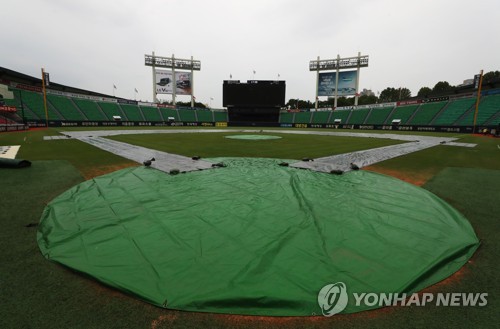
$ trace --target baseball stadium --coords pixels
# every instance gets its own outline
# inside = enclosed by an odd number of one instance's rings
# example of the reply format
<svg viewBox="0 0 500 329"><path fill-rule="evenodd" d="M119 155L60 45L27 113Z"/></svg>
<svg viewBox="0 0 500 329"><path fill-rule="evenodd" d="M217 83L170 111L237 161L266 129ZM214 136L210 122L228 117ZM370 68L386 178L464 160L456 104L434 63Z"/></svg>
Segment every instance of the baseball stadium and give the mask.
<svg viewBox="0 0 500 329"><path fill-rule="evenodd" d="M301 109L285 106L286 81L251 80L244 82L229 80L222 82L223 108L214 109L171 103L141 102L54 83L44 71L41 78L0 67L0 144L2 276L2 328L222 328L381 328L432 323L440 327L490 327L498 321L497 259L500 204L500 80L482 81L482 73L475 82L451 93L357 106L357 86L343 89L356 98L356 106ZM175 72L156 76L154 88L170 88L170 95L191 88L192 74L179 78ZM324 85L320 71L343 65L341 59L331 65L318 59L310 63L310 71L317 71L319 96ZM173 60L165 68L196 71L194 60ZM145 65L162 67L163 58L145 55ZM358 70L365 64L359 54L347 63ZM342 93L337 72L336 98Z"/></svg>

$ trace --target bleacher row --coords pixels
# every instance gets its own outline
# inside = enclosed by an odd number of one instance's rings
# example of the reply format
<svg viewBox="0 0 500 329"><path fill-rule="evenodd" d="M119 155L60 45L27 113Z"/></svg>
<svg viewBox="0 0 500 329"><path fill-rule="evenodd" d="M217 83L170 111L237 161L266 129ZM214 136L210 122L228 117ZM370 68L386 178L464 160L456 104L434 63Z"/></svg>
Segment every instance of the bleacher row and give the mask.
<svg viewBox="0 0 500 329"><path fill-rule="evenodd" d="M400 125L439 126L473 126L476 98L460 98L455 100L394 107L380 107L327 111L295 112L286 112L280 113L280 123L287 124L321 124L386 125L390 124L395 120L400 120ZM123 121L139 121L166 122L170 116L180 122L224 122L228 120L227 112L196 109L177 109L97 101L47 94L47 107L49 120L62 121L113 121L113 116L120 116ZM5 99L5 105L16 106L19 110L21 96L24 104L24 115L27 120L45 120L45 113L42 94L30 91L14 89L15 98L11 100ZM494 126L500 124L500 94L482 97L479 106L477 121L477 125L483 125Z"/></svg>
<svg viewBox="0 0 500 329"><path fill-rule="evenodd" d="M169 108L116 103L83 99L47 94L47 110L49 120L62 121L114 121L113 116L120 116L123 121L140 121L167 122L169 117L173 117L175 121L186 122L227 122L227 112L206 110L184 110ZM5 100L5 104L9 106L14 106L18 109L21 109L21 103L20 99L22 98L24 106L24 115L27 120L45 120L45 110L42 94L30 91L16 89L14 93L15 98L11 100Z"/></svg>
<svg viewBox="0 0 500 329"><path fill-rule="evenodd" d="M379 107L346 110L338 109L334 111L292 112L281 113L280 118L280 123L301 124L325 124L380 125L388 125L392 124L393 120L400 120L400 125L426 126L472 126L474 118L476 98L462 98L454 100L430 103L423 103L414 105L387 107L377 108ZM500 95L492 95L488 96L483 96L479 105L476 124L481 125L494 126L500 124Z"/></svg>

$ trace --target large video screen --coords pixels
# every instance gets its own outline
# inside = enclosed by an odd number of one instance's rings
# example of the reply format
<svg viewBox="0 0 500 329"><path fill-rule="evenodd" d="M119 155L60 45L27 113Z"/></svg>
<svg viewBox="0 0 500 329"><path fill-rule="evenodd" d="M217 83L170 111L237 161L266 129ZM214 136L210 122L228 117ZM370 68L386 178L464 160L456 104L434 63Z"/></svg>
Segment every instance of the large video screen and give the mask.
<svg viewBox="0 0 500 329"><path fill-rule="evenodd" d="M357 70L353 70L351 71L343 71L339 72L338 87L338 96L344 96L355 95L356 91ZM320 73L319 76L318 92L318 96L335 96L336 72L328 72L326 73Z"/></svg>
<svg viewBox="0 0 500 329"><path fill-rule="evenodd" d="M223 107L259 107L263 108L270 107L283 107L285 104L285 81L272 81L252 80L245 83L230 80L223 83Z"/></svg>
<svg viewBox="0 0 500 329"><path fill-rule="evenodd" d="M156 94L172 94L173 90L174 82L176 87L176 95L191 95L192 91L191 84L191 72L175 72L175 83L173 80L172 76L172 71L162 70L155 70L156 82Z"/></svg>

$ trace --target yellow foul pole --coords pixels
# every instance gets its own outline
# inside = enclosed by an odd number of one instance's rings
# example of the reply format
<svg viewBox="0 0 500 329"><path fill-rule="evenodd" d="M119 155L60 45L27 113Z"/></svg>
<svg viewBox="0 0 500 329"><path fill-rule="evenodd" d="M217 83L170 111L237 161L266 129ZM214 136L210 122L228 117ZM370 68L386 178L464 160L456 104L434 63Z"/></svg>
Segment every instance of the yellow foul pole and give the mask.
<svg viewBox="0 0 500 329"><path fill-rule="evenodd" d="M478 112L478 108L480 101L481 92L483 76L483 70L480 71L479 84L477 94L477 98L476 100L474 117L473 126L473 133L477 132L476 131L477 116Z"/></svg>
<svg viewBox="0 0 500 329"><path fill-rule="evenodd" d="M43 96L45 113L46 125L47 128L48 126L48 114L47 103L46 92L46 88L45 73L44 68L41 69L42 75L42 84Z"/></svg>

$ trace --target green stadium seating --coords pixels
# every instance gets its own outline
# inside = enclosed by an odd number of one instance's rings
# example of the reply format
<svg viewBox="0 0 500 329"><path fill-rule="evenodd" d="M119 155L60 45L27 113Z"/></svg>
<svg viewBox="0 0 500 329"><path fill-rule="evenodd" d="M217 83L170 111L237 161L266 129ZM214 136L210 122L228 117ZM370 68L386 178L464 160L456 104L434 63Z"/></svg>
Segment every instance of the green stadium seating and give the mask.
<svg viewBox="0 0 500 329"><path fill-rule="evenodd" d="M81 99L76 99L75 97L74 101L75 103L88 119L92 121L106 121L108 120L104 114L102 112L97 105L97 103L93 101Z"/></svg>
<svg viewBox="0 0 500 329"><path fill-rule="evenodd" d="M448 106L430 125L442 125L449 126L453 125L455 121L459 118L469 109L473 106L475 100L472 98L466 98L462 99L458 99L450 102Z"/></svg>
<svg viewBox="0 0 500 329"><path fill-rule="evenodd" d="M382 108L373 108L366 122L368 124L385 124L388 117L393 108L394 107L386 107Z"/></svg>
<svg viewBox="0 0 500 329"><path fill-rule="evenodd" d="M179 111L180 121L185 122L196 122L195 111L196 110L180 110L179 108L178 113Z"/></svg>
<svg viewBox="0 0 500 329"><path fill-rule="evenodd" d="M10 106L16 107L16 108L18 112L17 113L22 119L23 113L23 112L19 95L21 91L17 89L12 89L14 95L14 99L2 99L5 105ZM39 120L43 118L40 118L34 113L25 106L24 109L24 117L29 120Z"/></svg>
<svg viewBox="0 0 500 329"><path fill-rule="evenodd" d="M71 100L67 97L59 96L55 95L47 94L47 99L59 112L63 116L65 120L73 120L82 121L88 119L83 116L81 112L77 109Z"/></svg>
<svg viewBox="0 0 500 329"><path fill-rule="evenodd" d="M447 101L395 107L355 109L351 110L288 112L280 113L279 122L289 124L334 124L336 119L340 119L342 124L360 124L375 125L390 124L395 119L400 119L402 125L468 126L473 125L475 97L470 97ZM47 99L49 120L100 121L112 121L114 116L121 116L123 121L149 121L158 122L167 121L169 117L174 117L175 121L192 122L228 122L228 111L218 110L190 109L184 108L176 109L99 101L94 101L89 99L48 94ZM42 93L13 88L15 99L5 99L4 103L9 106L15 106L18 110L18 115L22 117L20 95L25 105L24 110L24 117L28 120L45 120L45 114ZM477 125L496 125L500 123L500 94L483 96L479 105L477 120Z"/></svg>
<svg viewBox="0 0 500 329"><path fill-rule="evenodd" d="M214 114L215 122L227 122L228 120L227 112L223 111L215 111L213 112Z"/></svg>
<svg viewBox="0 0 500 329"><path fill-rule="evenodd" d="M429 125L432 120L447 103L448 102L437 102L433 103L427 103L421 104L412 120L407 124L416 125Z"/></svg>
<svg viewBox="0 0 500 329"><path fill-rule="evenodd" d="M100 107L106 116L108 121L113 121L113 116L120 116L124 120L123 115L117 103L103 102L97 102L98 106L100 106Z"/></svg>
<svg viewBox="0 0 500 329"><path fill-rule="evenodd" d="M317 112L312 112L313 116L312 121L312 123L317 124L326 124L328 121L331 111L315 111Z"/></svg>
<svg viewBox="0 0 500 329"><path fill-rule="evenodd" d="M282 112L281 114L280 112L280 117L279 122L282 123L293 123L294 119L294 114L296 113L290 112Z"/></svg>
<svg viewBox="0 0 500 329"><path fill-rule="evenodd" d="M488 122L489 125L499 125L500 123L500 115L497 115L494 119Z"/></svg>
<svg viewBox="0 0 500 329"><path fill-rule="evenodd" d="M479 105L478 108L476 124L479 125L485 124L488 121L500 110L500 95L494 95L490 96L483 96ZM475 109L474 109L458 122L458 125L465 126L469 126L474 124Z"/></svg>
<svg viewBox="0 0 500 329"><path fill-rule="evenodd" d="M160 111L162 116L163 116L164 121L168 121L169 116L170 117L174 117L175 119L175 121L180 121L179 114L178 116L178 112L176 109L166 108L159 108Z"/></svg>
<svg viewBox="0 0 500 329"><path fill-rule="evenodd" d="M344 124L346 124L350 113L351 113L351 110L336 110L334 111L333 111L332 115L331 115L329 123L332 123L332 125L335 121L335 119L339 119L342 121L339 123Z"/></svg>
<svg viewBox="0 0 500 329"><path fill-rule="evenodd" d="M311 113L313 112L296 112L295 114L295 118L294 123L310 123L311 119Z"/></svg>
<svg viewBox="0 0 500 329"><path fill-rule="evenodd" d="M197 118L198 118L198 122L214 122L213 116L213 112L209 110L196 110Z"/></svg>
<svg viewBox="0 0 500 329"><path fill-rule="evenodd" d="M42 94L40 93L22 90L21 92L23 101L24 104L30 109L42 120L46 117L45 113L45 109ZM47 104L47 108L48 116L49 120L59 120L63 119L55 112L49 104Z"/></svg>
<svg viewBox="0 0 500 329"><path fill-rule="evenodd" d="M139 109L143 114L146 121L152 121L157 122L166 121L169 119L165 118L164 119L166 120L163 120L159 110L157 107L145 107L140 106Z"/></svg>
<svg viewBox="0 0 500 329"><path fill-rule="evenodd" d="M144 121L144 119L140 111L138 106L134 105L126 104L119 104L122 109L126 117L126 121Z"/></svg>
<svg viewBox="0 0 500 329"><path fill-rule="evenodd" d="M420 105L407 105L409 106L404 106L396 107L396 108L390 116L386 122L387 124L391 124L393 120L397 119L401 120L400 124L403 125L407 124L408 120L415 111L419 106Z"/></svg>
<svg viewBox="0 0 500 329"><path fill-rule="evenodd" d="M354 109L356 110L352 110L352 113L350 118L349 119L348 124L363 124L367 116L370 111L370 109Z"/></svg>

